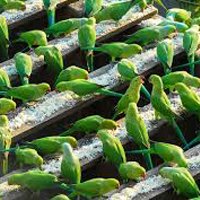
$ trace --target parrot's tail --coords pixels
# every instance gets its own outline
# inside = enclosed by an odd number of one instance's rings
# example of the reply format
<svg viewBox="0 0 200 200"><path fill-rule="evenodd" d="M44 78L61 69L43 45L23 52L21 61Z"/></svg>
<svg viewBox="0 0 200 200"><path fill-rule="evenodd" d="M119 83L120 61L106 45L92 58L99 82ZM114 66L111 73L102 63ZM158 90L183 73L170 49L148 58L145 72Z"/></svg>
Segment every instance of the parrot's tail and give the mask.
<svg viewBox="0 0 200 200"><path fill-rule="evenodd" d="M97 93L107 96L112 96L121 98L123 95L123 94L109 90L105 89L106 88L102 88L98 90Z"/></svg>
<svg viewBox="0 0 200 200"><path fill-rule="evenodd" d="M141 87L141 91L145 96L149 101L151 97L151 96L148 90L147 89L143 84Z"/></svg>
<svg viewBox="0 0 200 200"><path fill-rule="evenodd" d="M71 135L76 131L72 128L71 128L66 131L60 134L60 136L70 136Z"/></svg>
<svg viewBox="0 0 200 200"><path fill-rule="evenodd" d="M22 85L26 85L29 84L29 77L25 77L21 80L22 84Z"/></svg>
<svg viewBox="0 0 200 200"><path fill-rule="evenodd" d="M200 133L198 136L188 143L189 144L185 146L184 149L185 150L189 149L190 148L196 144L200 143Z"/></svg>
<svg viewBox="0 0 200 200"><path fill-rule="evenodd" d="M182 142L184 146L187 146L188 144L181 130L175 120L176 119L173 119L172 123L172 127L173 126L175 130L177 135Z"/></svg>
<svg viewBox="0 0 200 200"><path fill-rule="evenodd" d="M49 27L55 24L55 11L56 13L55 9L49 9L47 10L48 22L48 27Z"/></svg>
<svg viewBox="0 0 200 200"><path fill-rule="evenodd" d="M2 160L2 171L3 175L7 174L8 170L8 157L6 157L6 158Z"/></svg>

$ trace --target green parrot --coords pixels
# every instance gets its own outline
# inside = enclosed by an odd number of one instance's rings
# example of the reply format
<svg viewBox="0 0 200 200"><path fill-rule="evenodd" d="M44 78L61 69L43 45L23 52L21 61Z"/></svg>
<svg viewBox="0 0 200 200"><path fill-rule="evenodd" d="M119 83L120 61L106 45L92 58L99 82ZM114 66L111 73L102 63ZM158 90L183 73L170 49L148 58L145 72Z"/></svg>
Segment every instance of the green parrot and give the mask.
<svg viewBox="0 0 200 200"><path fill-rule="evenodd" d="M147 3L153 5L155 4L153 3L156 3L160 6L162 7L166 10L168 10L162 1L163 0L147 0Z"/></svg>
<svg viewBox="0 0 200 200"><path fill-rule="evenodd" d="M42 84L29 84L17 87L10 88L6 91L0 91L0 94L2 94L6 96L13 97L13 98L22 100L24 103L37 100L39 98L46 94L47 91L50 91L50 87L49 84L45 83L40 83Z"/></svg>
<svg viewBox="0 0 200 200"><path fill-rule="evenodd" d="M197 77L195 77L189 74L188 72L184 71L175 71L177 72L172 72L162 77L162 79L164 86L165 89L174 89L175 84L181 82L185 84L189 87L191 87L200 88L200 79Z"/></svg>
<svg viewBox="0 0 200 200"><path fill-rule="evenodd" d="M85 0L84 6L85 16L87 17L91 17L98 13L102 8L103 4L103 0Z"/></svg>
<svg viewBox="0 0 200 200"><path fill-rule="evenodd" d="M48 25L49 27L55 24L55 22L56 8L57 4L61 1L57 0L43 0L43 3L45 8L47 12L48 21Z"/></svg>
<svg viewBox="0 0 200 200"><path fill-rule="evenodd" d="M153 84L153 89L151 95L151 103L155 111L155 114L157 119L160 118L167 120L174 128L176 132L176 133L181 140L184 145L187 145L187 141L185 139L183 134L177 124L175 120L176 117L180 117L172 110L171 105L171 104L165 92L164 93L164 88L162 80L158 75L153 74L153 75L150 76L149 81L149 82Z"/></svg>
<svg viewBox="0 0 200 200"><path fill-rule="evenodd" d="M167 11L166 18L172 21L175 21L187 23L191 18L191 12L188 11L183 9L177 8L174 8L170 9Z"/></svg>
<svg viewBox="0 0 200 200"><path fill-rule="evenodd" d="M79 67L75 66L71 66L61 71L55 83L56 86L59 82L66 81L70 81L78 79L86 79L86 81L89 77L89 73L85 70Z"/></svg>
<svg viewBox="0 0 200 200"><path fill-rule="evenodd" d="M113 91L103 88L106 86L99 85L95 83L90 81L91 80L78 79L74 79L76 80L68 81L64 81L60 82L56 85L56 89L61 92L66 91L72 91L76 94L80 96L84 96L90 94L97 93L103 95L119 97L123 96L122 95Z"/></svg>
<svg viewBox="0 0 200 200"><path fill-rule="evenodd" d="M63 149L63 155L61 165L61 174L64 179L71 184L79 184L81 180L81 167L79 159L76 155L74 155L73 151L70 145L71 144L65 143L62 145Z"/></svg>
<svg viewBox="0 0 200 200"><path fill-rule="evenodd" d="M85 133L87 134L92 133L96 133L98 130L103 129L115 130L117 128L117 124L115 121L104 118L98 115L92 115L81 119L75 122L70 129L61 134L62 135L71 135L75 133Z"/></svg>
<svg viewBox="0 0 200 200"><path fill-rule="evenodd" d="M53 79L56 80L61 71L63 70L64 66L62 54L61 51L55 46L50 45L46 46L42 46L35 49L35 51L36 55L40 56L43 55L44 57L44 59L47 65L47 69L46 69L48 73L54 77Z"/></svg>
<svg viewBox="0 0 200 200"><path fill-rule="evenodd" d="M125 0L127 1L118 2L109 4L108 6L104 8L94 15L94 16L96 19L97 23L98 23L102 21L109 20L119 21L134 5L138 4L139 6L143 6L143 4L141 4L141 0Z"/></svg>
<svg viewBox="0 0 200 200"><path fill-rule="evenodd" d="M70 200L66 195L62 194L58 195L57 195L50 199L51 200Z"/></svg>
<svg viewBox="0 0 200 200"><path fill-rule="evenodd" d="M58 181L56 176L39 170L30 170L30 171L19 174L15 174L11 175L8 179L8 184L11 185L19 185L25 188L29 189L34 192L37 192L42 190L47 189L54 187L57 182Z"/></svg>
<svg viewBox="0 0 200 200"><path fill-rule="evenodd" d="M9 127L9 120L7 116L5 115L0 115L0 127L3 127L8 129Z"/></svg>
<svg viewBox="0 0 200 200"><path fill-rule="evenodd" d="M1 126L0 129L0 150L9 149L11 145L12 135L7 125L6 127L4 123L4 126ZM5 175L7 173L8 169L8 160L9 152L5 152L2 154L0 154L0 161L2 169L2 174Z"/></svg>
<svg viewBox="0 0 200 200"><path fill-rule="evenodd" d="M28 148L23 149L17 148L15 152L16 159L18 163L19 163L22 168L24 164L25 165L30 165L35 166L41 168L41 167L43 163L43 158L38 154L36 150Z"/></svg>
<svg viewBox="0 0 200 200"><path fill-rule="evenodd" d="M174 46L172 42L170 41L164 41L160 42L157 46L157 57L159 61L162 65L164 69L165 74L167 74L171 72L171 68L173 63L174 53Z"/></svg>
<svg viewBox="0 0 200 200"><path fill-rule="evenodd" d="M112 191L113 190L118 189L120 186L120 184L118 180L113 178L106 178L108 179L100 178L95 178L91 179L82 183L81 183L74 185L74 189L76 194L87 198L90 199L97 197L100 197L107 193Z"/></svg>
<svg viewBox="0 0 200 200"><path fill-rule="evenodd" d="M25 3L21 0L13 0L15 1L11 0L0 0L0 13L5 12L3 11L15 9L18 10L22 10L22 11L26 9L26 7Z"/></svg>
<svg viewBox="0 0 200 200"><path fill-rule="evenodd" d="M195 54L198 49L199 44L200 42L199 27L198 25L194 25L184 33L183 42L183 46L187 54L189 63L190 63L190 72L193 76L195 72L195 63L194 65L195 58Z"/></svg>
<svg viewBox="0 0 200 200"><path fill-rule="evenodd" d="M129 161L131 162L122 163L119 168L119 173L121 177L125 180L134 180L138 181L142 178L145 178L146 176L146 172L145 168L144 168L137 162Z"/></svg>
<svg viewBox="0 0 200 200"><path fill-rule="evenodd" d="M128 108L129 104L133 102L137 104L140 98L140 91L143 81L140 76L138 76L133 79L132 80L128 89L127 89L125 93L118 102L115 108L115 113L114 118L120 114L122 113L126 113L126 112Z"/></svg>
<svg viewBox="0 0 200 200"><path fill-rule="evenodd" d="M64 137L58 136L49 136L51 137L46 137L38 139L32 141L27 143L27 146L31 146L29 147L36 149L39 154L43 155L47 155L62 152L62 146L64 143L68 143L74 148L78 147L77 146L77 140L73 137L68 136Z"/></svg>
<svg viewBox="0 0 200 200"><path fill-rule="evenodd" d="M86 51L86 55L87 65L89 71L93 71L94 70L93 61L93 53L92 49L95 47L96 39L96 28L95 30L96 23L96 19L93 17L92 17L88 19L88 20L84 25L79 28L78 35L78 39L80 47L80 49Z"/></svg>
<svg viewBox="0 0 200 200"><path fill-rule="evenodd" d="M52 36L57 37L61 35L66 35L77 29L78 29L88 21L88 19L86 18L69 18L71 19L62 20L47 28L45 31L48 35L54 35Z"/></svg>
<svg viewBox="0 0 200 200"><path fill-rule="evenodd" d="M188 87L183 83L177 83L176 85L175 83L174 89L177 90L179 95L181 99L182 104L186 109L189 112L196 114L199 118L200 120L200 98L197 93Z"/></svg>
<svg viewBox="0 0 200 200"><path fill-rule="evenodd" d="M183 22L180 22L169 20L170 19L166 19L162 21L158 26L162 26L171 25L175 26L177 31L180 33L184 33L188 28L189 30L189 26Z"/></svg>
<svg viewBox="0 0 200 200"><path fill-rule="evenodd" d="M9 41L9 35L7 22L5 17L4 16L0 16L0 53L1 51L0 58L0 62L2 62L8 59L9 56L8 55Z"/></svg>
<svg viewBox="0 0 200 200"><path fill-rule="evenodd" d="M2 69L0 69L0 90L4 90L11 87L11 85L9 77L7 73L7 72Z"/></svg>
<svg viewBox="0 0 200 200"><path fill-rule="evenodd" d="M133 34L129 36L129 39L128 39L124 42L129 44L132 43L136 43L141 45L142 46L149 45L147 44L153 43L157 41L160 41L169 36L176 31L176 27L172 25L168 25L164 26L156 26L146 27L137 31Z"/></svg>
<svg viewBox="0 0 200 200"><path fill-rule="evenodd" d="M12 111L16 109L16 104L13 100L5 98L0 98L0 115L4 115L10 113L8 112Z"/></svg>
<svg viewBox="0 0 200 200"><path fill-rule="evenodd" d="M134 63L127 59L122 59L119 63L118 61L117 68L117 69L123 80L127 81L131 81L131 80L139 75L137 69L136 65Z"/></svg>
<svg viewBox="0 0 200 200"><path fill-rule="evenodd" d="M102 129L97 132L97 136L99 137L103 144L103 151L106 158L109 161L113 164L114 164L118 169L121 163L126 163L126 157L124 149L119 138L116 137L110 133L106 129Z"/></svg>
<svg viewBox="0 0 200 200"><path fill-rule="evenodd" d="M146 125L142 118L139 114L137 106L137 104L133 102L128 105L127 114L126 112L125 121L126 129L128 134L139 147L141 149L150 149L150 146L149 137ZM153 166L151 158L150 153L146 154L144 154L144 158L145 158L148 169L152 169L153 167Z"/></svg>
<svg viewBox="0 0 200 200"><path fill-rule="evenodd" d="M194 179L187 169L182 167L175 167L177 168L171 167L162 167L164 168L160 169L159 173L162 177L170 179L174 188L178 195L182 195L188 198L192 198L197 197L200 195L200 191Z"/></svg>
<svg viewBox="0 0 200 200"><path fill-rule="evenodd" d="M115 61L117 57L118 58L126 58L130 57L134 55L142 52L142 47L136 44L128 44L120 42L112 42L114 43L103 44L99 47L96 47L92 49L95 51L102 52L108 54L111 58L112 61Z"/></svg>
<svg viewBox="0 0 200 200"><path fill-rule="evenodd" d="M31 75L33 66L32 60L30 56L24 53L20 53L22 52L18 53L17 53L14 58L15 60L15 65L17 70L20 77L20 78L22 85L29 84L29 79Z"/></svg>
<svg viewBox="0 0 200 200"><path fill-rule="evenodd" d="M28 47L31 48L34 46L46 46L48 44L47 39L45 32L44 32L40 30L32 30L30 31L24 32L20 34L19 38L14 42L22 42L27 43Z"/></svg>
<svg viewBox="0 0 200 200"><path fill-rule="evenodd" d="M175 164L176 164L180 167L184 167L187 168L187 160L184 154L183 149L176 145L171 144L167 143L160 142L156 142L151 145L151 153L156 154L162 158L166 163Z"/></svg>

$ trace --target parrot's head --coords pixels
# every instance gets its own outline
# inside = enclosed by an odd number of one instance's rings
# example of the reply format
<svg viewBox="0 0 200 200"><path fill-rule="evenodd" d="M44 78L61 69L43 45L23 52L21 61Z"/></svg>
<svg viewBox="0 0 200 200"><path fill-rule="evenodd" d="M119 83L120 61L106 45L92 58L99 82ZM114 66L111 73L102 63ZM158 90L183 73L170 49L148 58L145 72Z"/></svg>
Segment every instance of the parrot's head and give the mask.
<svg viewBox="0 0 200 200"><path fill-rule="evenodd" d="M63 150L63 154L66 155L71 155L73 151L71 145L68 143L64 143L62 146Z"/></svg>
<svg viewBox="0 0 200 200"><path fill-rule="evenodd" d="M78 144L78 143L76 139L76 138L69 136L63 136L62 139L63 137L63 141L65 141L71 145L71 147L76 148ZM60 135L60 137L61 137L61 136Z"/></svg>
<svg viewBox="0 0 200 200"><path fill-rule="evenodd" d="M106 178L105 185L107 185L108 188L118 189L120 186L120 184L118 180L113 178L108 178L107 180Z"/></svg>
<svg viewBox="0 0 200 200"><path fill-rule="evenodd" d="M131 84L132 85L140 85L144 83L143 78L142 76L136 76L136 77L132 79Z"/></svg>
<svg viewBox="0 0 200 200"><path fill-rule="evenodd" d="M165 25L167 26L163 26L160 31L162 31L160 32L164 35L168 35L167 36L175 32L176 32L176 27L173 25Z"/></svg>
<svg viewBox="0 0 200 200"><path fill-rule="evenodd" d="M175 83L174 89L178 91L178 92L185 91L185 89L188 87L183 83L177 83L176 85Z"/></svg>
<svg viewBox="0 0 200 200"><path fill-rule="evenodd" d="M110 134L108 131L109 130L104 129L100 129L97 133L97 137L101 139L99 140L103 140L102 141L108 138Z"/></svg>
<svg viewBox="0 0 200 200"><path fill-rule="evenodd" d="M49 84L47 83L41 83L40 85L39 83L39 88L44 92L50 92L51 90L51 88Z"/></svg>
<svg viewBox="0 0 200 200"><path fill-rule="evenodd" d="M66 90L69 88L67 88L65 83L68 83L66 81L63 81L59 82L56 86L56 91L60 91L61 92Z"/></svg>
<svg viewBox="0 0 200 200"><path fill-rule="evenodd" d="M7 116L5 115L0 115L0 126L3 127L9 127L9 121Z"/></svg>
<svg viewBox="0 0 200 200"><path fill-rule="evenodd" d="M160 76L154 74L150 76L149 81L152 85L158 85L162 84L162 80Z"/></svg>
<svg viewBox="0 0 200 200"><path fill-rule="evenodd" d="M140 45L136 44L129 44L128 47L132 53L133 52L134 54L138 54L141 53L143 49L142 48Z"/></svg>
<svg viewBox="0 0 200 200"><path fill-rule="evenodd" d="M96 19L94 17L90 17L87 22L88 25L95 26L96 22Z"/></svg>
<svg viewBox="0 0 200 200"><path fill-rule="evenodd" d="M19 184L21 179L23 178L22 175L23 174L15 174L11 175L8 179L8 185L12 185Z"/></svg>
<svg viewBox="0 0 200 200"><path fill-rule="evenodd" d="M191 15L191 12L188 11L184 9L178 8L171 8L173 9L169 9L167 13L166 18L171 19L169 20L176 21L185 22L190 19Z"/></svg>
<svg viewBox="0 0 200 200"><path fill-rule="evenodd" d="M176 168L174 167L164 167L160 169L159 172L159 173L162 177L171 179L174 173Z"/></svg>
<svg viewBox="0 0 200 200"><path fill-rule="evenodd" d="M116 130L118 126L118 125L115 121L108 119L104 120L103 121L99 127L99 131L101 129L113 130Z"/></svg>

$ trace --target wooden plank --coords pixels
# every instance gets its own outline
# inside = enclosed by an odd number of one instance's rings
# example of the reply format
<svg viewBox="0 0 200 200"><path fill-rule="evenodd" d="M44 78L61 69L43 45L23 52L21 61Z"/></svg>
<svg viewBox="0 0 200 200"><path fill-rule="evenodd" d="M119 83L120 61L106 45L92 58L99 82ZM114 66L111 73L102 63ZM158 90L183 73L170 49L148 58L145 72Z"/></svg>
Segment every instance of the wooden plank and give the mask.
<svg viewBox="0 0 200 200"><path fill-rule="evenodd" d="M79 157L82 167L83 171L93 166L98 162L99 162L103 155L102 145L98 138L94 137L89 139L85 138L79 140L78 148L73 151ZM145 122L146 126L147 126L150 137L152 139L157 136L165 137L160 135L158 130L162 127L166 126L166 121L160 120L154 120L154 112L152 107L150 104L138 109L140 113ZM1 192L3 193L6 199L13 199L15 196L15 192L23 198L27 194L27 190L19 190L21 192L18 192L18 187L12 186L6 187L6 181L9 176L14 173L19 173L23 171L17 170L4 177L0 178L0 188L2 188ZM60 174L60 168L61 156L58 156L46 161L42 168L44 171L55 174L59 176ZM124 124L124 119L118 121L119 127L115 132L115 134L121 141L124 146L131 142L127 135L127 133ZM172 104L174 111L181 115L186 112L181 107L179 96L174 94L170 96L170 100ZM200 94L200 90L197 90L197 93ZM185 120L188 117L184 116Z"/></svg>
<svg viewBox="0 0 200 200"><path fill-rule="evenodd" d="M161 199L163 199L160 197L166 197L167 194L172 188L171 184L165 179L161 178L162 177L158 175L159 169L164 165L160 165L147 173L147 178L144 180L138 183L130 182L127 184L122 185L119 190L117 190L105 196L105 199L115 200L119 200L119 196L123 197L123 199L127 199L138 200ZM185 156L186 156L189 162L189 170L192 175L196 180L200 180L200 159L199 161L200 155L200 144L196 146L185 152ZM151 179L155 181L152 181L152 185L150 185L149 184ZM173 199L178 199L178 197L174 195L173 193L174 197ZM146 186L143 191L142 186L142 185ZM168 198L171 199L168 193ZM135 189L137 188L141 188L139 190ZM127 195L129 195L129 198L126 196ZM142 187L139 187L139 183L140 185ZM152 187L148 189L149 185L150 187ZM127 191L127 192L125 195L125 191Z"/></svg>
<svg viewBox="0 0 200 200"><path fill-rule="evenodd" d="M27 9L24 11L19 11L13 12L7 11L1 14L0 15L4 16L7 18L9 29L12 29L10 30L17 28L17 27L40 18L44 17L46 14L46 12L42 5L42 1L36 0L37 1L28 0L24 3L27 5ZM58 10L78 0L60 0L60 2L57 6L57 8Z"/></svg>
<svg viewBox="0 0 200 200"><path fill-rule="evenodd" d="M155 15L157 12L157 8L156 10L154 7L150 7L143 12L137 12L135 13L134 9L127 17L127 20L126 18L119 22L108 21L97 24L96 28L97 34L97 42L101 42L107 39L119 34L143 21L143 20L148 19ZM53 40L49 42L49 45L54 45L61 49L62 53L64 59L68 57L70 55L75 55L78 50L79 52L79 49L77 31L74 31L74 32L64 37L58 38ZM10 60L4 62L0 64L0 65L8 74L10 78L11 82L16 82L18 79L17 72L15 68L15 64L14 59L10 59ZM32 58L33 62L33 75L37 74L40 70L42 70L45 64L42 56L40 57L36 56L32 50L29 54Z"/></svg>

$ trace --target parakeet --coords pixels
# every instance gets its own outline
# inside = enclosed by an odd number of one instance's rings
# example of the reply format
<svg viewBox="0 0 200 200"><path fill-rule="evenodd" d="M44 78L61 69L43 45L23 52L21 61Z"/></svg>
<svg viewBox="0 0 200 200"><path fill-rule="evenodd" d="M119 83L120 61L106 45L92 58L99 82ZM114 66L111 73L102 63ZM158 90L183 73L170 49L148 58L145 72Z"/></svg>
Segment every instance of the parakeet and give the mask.
<svg viewBox="0 0 200 200"><path fill-rule="evenodd" d="M11 175L8 179L8 184L11 185L19 185L26 188L32 190L30 191L37 192L46 189L52 188L57 182L58 181L56 176L39 170L33 170L19 174L15 174Z"/></svg>
<svg viewBox="0 0 200 200"><path fill-rule="evenodd" d="M1 13L7 10L11 10L15 9L18 10L22 10L22 11L26 9L26 7L25 3L21 0L13 0L15 1L11 0L1 0L0 3L0 13Z"/></svg>
<svg viewBox="0 0 200 200"><path fill-rule="evenodd" d="M128 44L120 42L112 42L114 43L103 44L99 47L96 47L92 50L96 51L101 52L108 54L111 58L112 61L115 61L117 57L118 58L127 58L133 56L135 54L141 53L143 48L136 44Z"/></svg>
<svg viewBox="0 0 200 200"><path fill-rule="evenodd" d="M19 39L16 40L16 42L22 42L27 43L28 47L31 48L34 46L46 46L48 44L45 32L44 32L40 30L33 30L25 32L24 32L20 34Z"/></svg>
<svg viewBox="0 0 200 200"><path fill-rule="evenodd" d="M6 91L0 91L0 93L2 93L7 96L22 100L24 103L37 100L39 98L46 94L47 91L50 91L50 87L49 84L45 83L40 83L42 84L29 84L17 87L10 88Z"/></svg>
<svg viewBox="0 0 200 200"><path fill-rule="evenodd" d="M62 145L65 143L69 143L73 148L77 147L77 140L73 137L68 136L64 137L58 136L49 136L51 137L46 137L38 139L32 141L27 143L27 146L31 146L29 147L36 149L39 154L43 155L47 155L51 154L58 153L62 152Z"/></svg>
<svg viewBox="0 0 200 200"><path fill-rule="evenodd" d="M122 163L119 168L119 173L121 177L125 180L134 180L138 181L142 178L145 178L146 174L146 172L145 168L144 168L137 162L129 161L131 162Z"/></svg>
<svg viewBox="0 0 200 200"><path fill-rule="evenodd" d="M96 18L97 23L102 22L100 21L110 20L119 21L132 7L138 3L138 1L128 0L126 1L118 2L109 4L108 6L104 8L93 16Z"/></svg>
<svg viewBox="0 0 200 200"><path fill-rule="evenodd" d="M188 25L183 22L179 22L170 20L168 19L166 19L162 21L158 26L162 26L171 25L175 26L177 31L180 33L184 33L189 27Z"/></svg>
<svg viewBox="0 0 200 200"><path fill-rule="evenodd" d="M1 126L0 129L0 150L9 149L11 145L12 135L7 125L6 127L4 123L4 126ZM2 174L6 174L8 170L8 158L9 152L5 152L2 154L0 154L0 161L2 170Z"/></svg>
<svg viewBox="0 0 200 200"><path fill-rule="evenodd" d="M102 8L103 4L103 0L85 0L84 6L85 16L87 17L91 17L98 13Z"/></svg>
<svg viewBox="0 0 200 200"><path fill-rule="evenodd" d="M86 51L86 55L87 65L89 71L93 71L93 53L92 49L95 47L96 39L96 28L95 30L96 23L96 19L93 17L92 17L88 19L88 20L84 25L79 28L78 35L78 39L80 47L80 49Z"/></svg>
<svg viewBox="0 0 200 200"><path fill-rule="evenodd" d="M172 42L170 41L164 41L160 42L157 46L157 57L158 59L161 63L164 69L165 74L167 74L171 71L172 63L173 65L174 51L174 46Z"/></svg>
<svg viewBox="0 0 200 200"><path fill-rule="evenodd" d="M136 65L134 63L127 59L122 59L119 63L118 61L117 67L118 71L121 76L123 80L128 81L130 81L137 76L138 76L138 73Z"/></svg>
<svg viewBox="0 0 200 200"><path fill-rule="evenodd" d="M177 168L171 167L162 167L164 168L160 169L159 174L165 178L167 178L171 181L174 188L178 195L179 194L180 194L188 198L192 198L197 197L200 195L200 191L194 179L187 169L182 167L175 167Z"/></svg>
<svg viewBox="0 0 200 200"><path fill-rule="evenodd" d="M35 166L41 168L41 167L43 163L43 158L38 154L36 150L28 148L23 149L17 148L15 152L16 160L19 163L21 167L24 165L30 165Z"/></svg>
<svg viewBox="0 0 200 200"><path fill-rule="evenodd" d="M103 129L98 131L97 135L102 142L103 144L103 151L106 158L109 161L113 164L118 168L119 167L121 163L126 163L126 157L125 152L120 140L116 137L108 132L107 130Z"/></svg>
<svg viewBox="0 0 200 200"><path fill-rule="evenodd" d="M84 96L90 94L97 93L103 95L121 97L122 95L113 91L103 88L106 86L99 85L95 83L90 81L91 80L78 79L74 79L76 80L68 81L64 81L60 82L56 85L56 89L61 92L66 91L72 91L76 94L80 96Z"/></svg>
<svg viewBox="0 0 200 200"><path fill-rule="evenodd" d="M188 58L188 60L190 64L190 71L191 75L194 75L195 71L195 63L194 65L195 58L195 54L198 48L200 42L199 27L198 25L194 25L184 33L183 40L183 46L185 51L186 51Z"/></svg>
<svg viewBox="0 0 200 200"><path fill-rule="evenodd" d="M0 98L0 115L4 115L10 113L8 112L12 111L16 109L16 104L13 100L5 98Z"/></svg>
<svg viewBox="0 0 200 200"><path fill-rule="evenodd" d="M30 56L24 53L20 53L22 52L18 53L17 53L14 58L15 60L15 65L19 75L22 85L29 84L29 79L31 75L33 66L32 60Z"/></svg>
<svg viewBox="0 0 200 200"><path fill-rule="evenodd" d="M165 90L166 88L170 89L174 89L175 84L181 82L185 84L189 87L191 87L200 88L200 79L197 77L195 77L189 74L188 72L184 71L175 71L177 72L172 72L162 77L162 79L164 86Z"/></svg>
<svg viewBox="0 0 200 200"><path fill-rule="evenodd" d="M117 124L116 122L112 120L106 119L98 115L90 115L92 116L88 116L77 121L76 121L70 129L63 133L61 134L64 135L70 135L76 133L84 133L88 134L91 133L95 133L100 129L106 129L115 130L117 128Z"/></svg>
<svg viewBox="0 0 200 200"><path fill-rule="evenodd" d="M49 27L53 25L54 25L55 21L56 8L57 4L61 1L57 0L43 0L43 3L45 8L47 12L48 20L48 25Z"/></svg>
<svg viewBox="0 0 200 200"><path fill-rule="evenodd" d="M200 120L200 98L197 93L188 87L183 83L177 83L176 85L175 83L174 89L177 90L179 95L181 99L182 104L186 109L189 112L196 114L199 118Z"/></svg>
<svg viewBox="0 0 200 200"><path fill-rule="evenodd" d="M50 199L51 200L70 200L66 195L62 194L58 195L57 195Z"/></svg>
<svg viewBox="0 0 200 200"><path fill-rule="evenodd" d="M6 60L7 58L8 60L8 54L9 42L9 38L8 27L6 19L4 16L0 16L0 53L1 51L0 57L0 61L2 62Z"/></svg>
<svg viewBox="0 0 200 200"><path fill-rule="evenodd" d="M63 70L64 66L62 54L61 51L55 46L49 45L47 46L42 46L35 49L35 53L39 56L43 55L44 57L44 59L47 65L47 69L46 69L48 73L52 76L55 81L62 70Z"/></svg>
<svg viewBox="0 0 200 200"><path fill-rule="evenodd" d="M79 195L85 197L89 199L96 197L100 197L105 194L111 191L119 188L120 186L120 184L118 180L113 178L106 178L108 179L100 178L95 178L91 179L82 183L81 183L74 185L74 189L77 195Z"/></svg>
<svg viewBox="0 0 200 200"><path fill-rule="evenodd" d="M77 29L78 29L88 21L88 19L86 18L69 18L71 19L62 20L47 28L45 31L48 35L54 35L52 36L57 37L64 34L65 35L66 35Z"/></svg>
<svg viewBox="0 0 200 200"><path fill-rule="evenodd" d="M191 15L192 14L188 11L183 9L177 8L173 8L171 9L170 9L167 11L166 18L173 21L183 22L187 23L188 21L189 19L190 21Z"/></svg>
<svg viewBox="0 0 200 200"><path fill-rule="evenodd" d="M170 164L176 164L180 167L187 167L187 160L184 154L183 149L176 145L171 144L167 143L160 142L156 142L151 145L151 153L157 154L158 155L166 162Z"/></svg>
<svg viewBox="0 0 200 200"><path fill-rule="evenodd" d="M4 90L10 87L11 87L11 85L9 77L7 73L7 72L2 69L0 69L0 90Z"/></svg>
<svg viewBox="0 0 200 200"><path fill-rule="evenodd" d="M114 118L120 114L122 113L126 113L126 112L128 108L129 104L133 102L137 104L140 98L140 91L143 81L140 76L136 76L131 82L129 87L126 91L125 93L118 102L115 109L115 114Z"/></svg>
<svg viewBox="0 0 200 200"><path fill-rule="evenodd" d="M170 101L169 100L165 92L164 91L163 83L161 77L160 77L157 75L151 75L149 81L149 82L153 84L153 89L151 95L151 103L155 111L156 118L162 117L160 118L167 120L174 128L176 132L176 133L184 145L187 145L187 142L183 134L177 124L175 120L175 119L178 115L172 110Z"/></svg>
<svg viewBox="0 0 200 200"><path fill-rule="evenodd" d="M75 66L71 66L61 71L55 83L56 86L59 82L66 81L71 81L77 79L86 79L86 81L89 77L89 73L85 70L79 67Z"/></svg>
<svg viewBox="0 0 200 200"><path fill-rule="evenodd" d="M81 180L81 167L79 159L73 152L72 148L71 148L70 144L66 143L65 143L62 145L63 149L63 155L61 165L61 174L64 179L71 184L79 184Z"/></svg>
<svg viewBox="0 0 200 200"><path fill-rule="evenodd" d="M136 43L141 45L142 46L149 45L147 44L153 43L157 41L160 41L169 36L176 31L176 27L172 25L168 25L164 26L158 26L146 27L137 31L132 35L129 36L129 39L128 39L124 42L129 44L132 43Z"/></svg>
<svg viewBox="0 0 200 200"><path fill-rule="evenodd" d="M129 137L130 135L134 141L139 147L143 147L150 148L149 136L148 133L145 123L139 114L138 109L136 103L130 103L128 106L128 108L125 119L126 129L128 133Z"/></svg>

